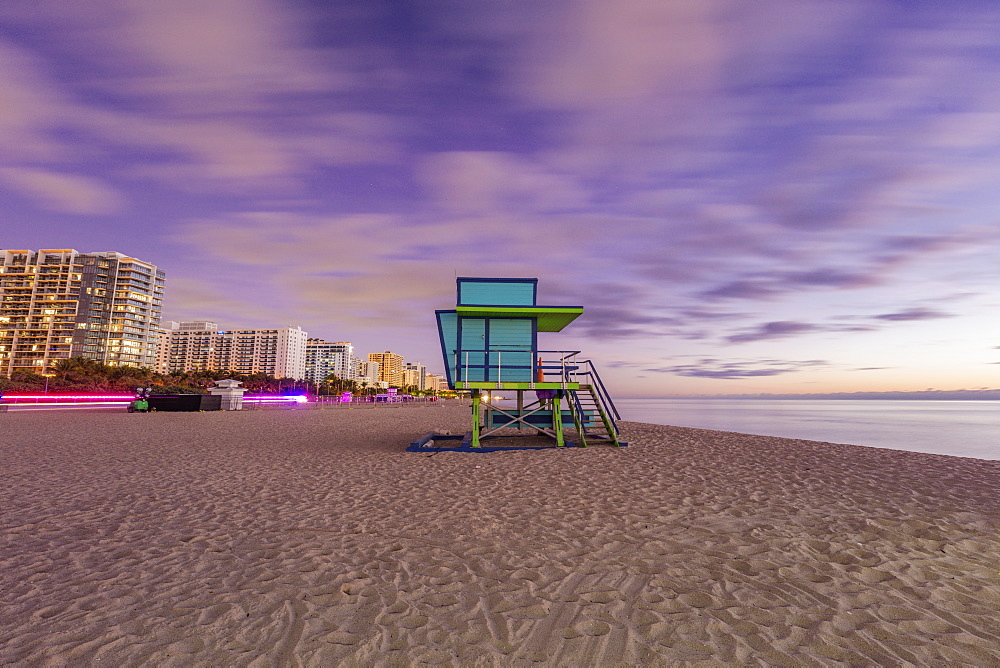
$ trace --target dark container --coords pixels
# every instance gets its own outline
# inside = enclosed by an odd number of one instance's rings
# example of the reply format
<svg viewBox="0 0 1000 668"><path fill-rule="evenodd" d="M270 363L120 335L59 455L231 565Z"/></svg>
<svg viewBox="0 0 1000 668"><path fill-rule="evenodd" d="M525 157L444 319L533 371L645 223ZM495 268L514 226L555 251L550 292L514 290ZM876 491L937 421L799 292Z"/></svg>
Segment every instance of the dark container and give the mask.
<svg viewBox="0 0 1000 668"><path fill-rule="evenodd" d="M194 394L172 396L152 396L148 398L149 408L152 411L174 412L181 411L193 412L198 411L214 411L221 410L221 396Z"/></svg>

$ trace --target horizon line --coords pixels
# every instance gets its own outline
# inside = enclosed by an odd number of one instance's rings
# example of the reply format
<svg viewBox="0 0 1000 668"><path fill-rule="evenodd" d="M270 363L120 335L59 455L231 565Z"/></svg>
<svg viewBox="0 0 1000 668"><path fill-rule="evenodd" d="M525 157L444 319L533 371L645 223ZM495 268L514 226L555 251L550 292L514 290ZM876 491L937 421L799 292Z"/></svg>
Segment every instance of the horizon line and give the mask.
<svg viewBox="0 0 1000 668"><path fill-rule="evenodd" d="M619 399L858 399L862 400L875 399L919 399L964 400L976 399L985 400L1000 400L1000 388L972 390L965 389L955 390L878 391L835 392L815 393L751 393L729 394L677 394L650 396L620 396Z"/></svg>

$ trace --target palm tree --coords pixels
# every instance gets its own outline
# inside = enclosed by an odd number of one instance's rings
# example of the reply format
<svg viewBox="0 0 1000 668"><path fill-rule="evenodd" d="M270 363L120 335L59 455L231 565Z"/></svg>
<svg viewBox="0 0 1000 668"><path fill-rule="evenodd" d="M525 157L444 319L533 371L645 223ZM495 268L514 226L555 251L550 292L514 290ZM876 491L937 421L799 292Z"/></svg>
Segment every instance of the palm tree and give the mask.
<svg viewBox="0 0 1000 668"><path fill-rule="evenodd" d="M61 381L65 383L67 376L75 370L77 365L74 358L67 358L65 359L60 359L49 366L48 372L59 376Z"/></svg>

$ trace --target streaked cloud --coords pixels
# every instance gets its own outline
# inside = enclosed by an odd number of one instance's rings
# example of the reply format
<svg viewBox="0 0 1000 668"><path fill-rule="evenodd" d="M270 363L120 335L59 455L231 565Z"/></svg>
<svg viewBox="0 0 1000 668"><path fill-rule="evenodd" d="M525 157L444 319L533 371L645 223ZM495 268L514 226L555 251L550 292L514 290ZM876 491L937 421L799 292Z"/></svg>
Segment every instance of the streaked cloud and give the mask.
<svg viewBox="0 0 1000 668"><path fill-rule="evenodd" d="M778 321L765 323L755 328L726 337L730 343L744 343L791 336L818 331L820 328L810 323L790 321Z"/></svg>
<svg viewBox="0 0 1000 668"><path fill-rule="evenodd" d="M955 317L951 314L926 308L912 308L902 311L882 314L874 316L875 319L889 321L915 321Z"/></svg>
<svg viewBox="0 0 1000 668"><path fill-rule="evenodd" d="M0 181L4 182L18 191L36 200L43 209L63 213L83 215L97 215L117 212L125 206L125 198L115 190L96 179L81 175L60 173L39 169L9 167L0 169Z"/></svg>
<svg viewBox="0 0 1000 668"><path fill-rule="evenodd" d="M705 358L692 363L647 368L643 371L687 377L726 380L749 378L768 377L813 370L828 366L829 362L821 360L789 361L768 359L731 361L714 358Z"/></svg>

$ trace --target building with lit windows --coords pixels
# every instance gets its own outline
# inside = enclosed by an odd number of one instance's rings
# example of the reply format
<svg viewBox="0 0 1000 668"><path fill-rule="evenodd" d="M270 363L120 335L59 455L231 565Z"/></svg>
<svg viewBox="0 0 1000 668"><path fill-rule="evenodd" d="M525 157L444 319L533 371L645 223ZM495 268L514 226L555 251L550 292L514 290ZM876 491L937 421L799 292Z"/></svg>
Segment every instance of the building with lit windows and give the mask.
<svg viewBox="0 0 1000 668"><path fill-rule="evenodd" d="M449 390L445 376L429 373L426 376L426 387L425 389L437 392Z"/></svg>
<svg viewBox="0 0 1000 668"><path fill-rule="evenodd" d="M411 386L420 391L427 389L427 383L426 378L427 374L425 365L417 363L404 363L403 368L403 384L406 386Z"/></svg>
<svg viewBox="0 0 1000 668"><path fill-rule="evenodd" d="M195 322L170 322L163 331L168 349L165 365L166 371L224 370L246 375L262 373L281 378L304 379L306 371L306 346L308 334L299 327L293 326L277 329L256 329L220 331L214 322L199 321Z"/></svg>
<svg viewBox="0 0 1000 668"><path fill-rule="evenodd" d="M368 361L377 363L379 365L378 376L378 380L388 383L388 387L401 387L403 383L403 364L404 358L389 351L381 353L368 353Z"/></svg>
<svg viewBox="0 0 1000 668"><path fill-rule="evenodd" d="M362 361L360 365L360 369L358 381L362 387L383 389L388 388L388 383L379 380L379 364L376 362Z"/></svg>
<svg viewBox="0 0 1000 668"><path fill-rule="evenodd" d="M79 356L119 366L153 367L156 361L157 337L160 322L165 276L155 265L117 252L81 253L73 249L44 249L40 250L0 250L0 373L7 374L17 371L44 373L59 360Z"/></svg>
<svg viewBox="0 0 1000 668"><path fill-rule="evenodd" d="M354 346L349 342L327 342L320 339L308 339L306 347L306 380L316 383L323 382L330 374L334 374L338 379L356 381L361 375L361 361L354 353Z"/></svg>

